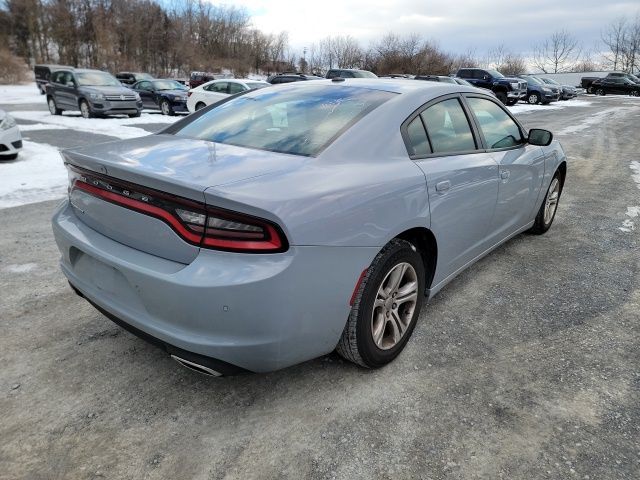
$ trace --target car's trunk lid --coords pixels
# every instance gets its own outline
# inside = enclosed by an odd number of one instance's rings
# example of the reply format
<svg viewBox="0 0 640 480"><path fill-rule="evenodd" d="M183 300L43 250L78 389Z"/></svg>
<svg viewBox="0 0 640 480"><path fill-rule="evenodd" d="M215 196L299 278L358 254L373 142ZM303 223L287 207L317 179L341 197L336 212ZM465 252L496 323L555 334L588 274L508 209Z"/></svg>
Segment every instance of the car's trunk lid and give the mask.
<svg viewBox="0 0 640 480"><path fill-rule="evenodd" d="M282 169L293 162L301 163L304 159L294 156L244 148L162 134L66 150L62 152L65 162L86 172L88 183L96 181L97 188L110 190L102 196L86 190L74 189L70 196L71 202L79 218L93 229L119 242L141 251L182 263L189 263L197 256L200 247L197 241L188 242L176 233L176 228L164 219L122 205L105 198L125 191L133 198L137 186L152 190L147 197L154 198L153 190L178 197L179 201L190 202L204 206L205 202L204 191L210 187L231 183L262 175Z"/></svg>

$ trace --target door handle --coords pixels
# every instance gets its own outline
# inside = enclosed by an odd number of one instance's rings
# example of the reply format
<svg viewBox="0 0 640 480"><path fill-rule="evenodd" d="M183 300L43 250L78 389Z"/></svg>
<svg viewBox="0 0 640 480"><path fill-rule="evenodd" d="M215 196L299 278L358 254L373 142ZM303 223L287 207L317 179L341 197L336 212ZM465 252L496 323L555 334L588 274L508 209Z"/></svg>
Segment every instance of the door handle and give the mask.
<svg viewBox="0 0 640 480"><path fill-rule="evenodd" d="M510 175L510 171L508 170L501 170L500 175L501 179L506 180L508 179Z"/></svg>
<svg viewBox="0 0 640 480"><path fill-rule="evenodd" d="M442 181L437 183L435 187L437 192L445 192L449 190L452 183L448 180L444 181Z"/></svg>

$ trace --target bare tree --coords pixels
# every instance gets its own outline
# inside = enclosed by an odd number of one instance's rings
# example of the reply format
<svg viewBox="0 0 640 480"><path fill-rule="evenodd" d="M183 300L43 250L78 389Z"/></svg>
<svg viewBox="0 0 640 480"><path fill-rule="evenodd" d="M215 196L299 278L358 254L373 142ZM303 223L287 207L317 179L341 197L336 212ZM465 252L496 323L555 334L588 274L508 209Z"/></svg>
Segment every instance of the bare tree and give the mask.
<svg viewBox="0 0 640 480"><path fill-rule="evenodd" d="M572 35L565 30L561 30L554 33L542 43L534 46L533 65L545 73L557 73L569 71L578 60L581 50L579 43Z"/></svg>
<svg viewBox="0 0 640 480"><path fill-rule="evenodd" d="M601 36L602 41L609 50L605 57L612 65L614 70L617 70L621 62L625 43L626 42L627 26L625 17L621 17L609 25L607 27Z"/></svg>

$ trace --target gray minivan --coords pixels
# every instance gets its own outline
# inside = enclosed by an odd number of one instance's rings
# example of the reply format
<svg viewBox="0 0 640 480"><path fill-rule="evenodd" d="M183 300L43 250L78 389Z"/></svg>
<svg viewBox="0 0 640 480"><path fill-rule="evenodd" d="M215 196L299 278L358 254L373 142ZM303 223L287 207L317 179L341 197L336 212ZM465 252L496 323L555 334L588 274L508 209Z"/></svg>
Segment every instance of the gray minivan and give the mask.
<svg viewBox="0 0 640 480"><path fill-rule="evenodd" d="M47 101L50 113L54 115L59 115L65 110L79 110L84 118L91 118L97 116L124 114L130 117L139 117L143 107L140 96L132 90L123 86L118 80L109 73L97 70L79 69L61 69L52 73L49 82L46 87Z"/></svg>

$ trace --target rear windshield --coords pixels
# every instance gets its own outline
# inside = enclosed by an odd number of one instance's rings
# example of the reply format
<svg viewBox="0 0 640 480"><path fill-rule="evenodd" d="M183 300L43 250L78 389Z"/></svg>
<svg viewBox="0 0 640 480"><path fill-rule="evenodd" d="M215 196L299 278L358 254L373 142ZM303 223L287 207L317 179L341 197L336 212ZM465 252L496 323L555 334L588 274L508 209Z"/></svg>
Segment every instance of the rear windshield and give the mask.
<svg viewBox="0 0 640 480"><path fill-rule="evenodd" d="M264 88L232 99L208 111L174 133L179 136L194 138L232 145L306 156L315 156L365 115L395 95L389 92L354 87L325 85L314 85L289 88Z"/></svg>

